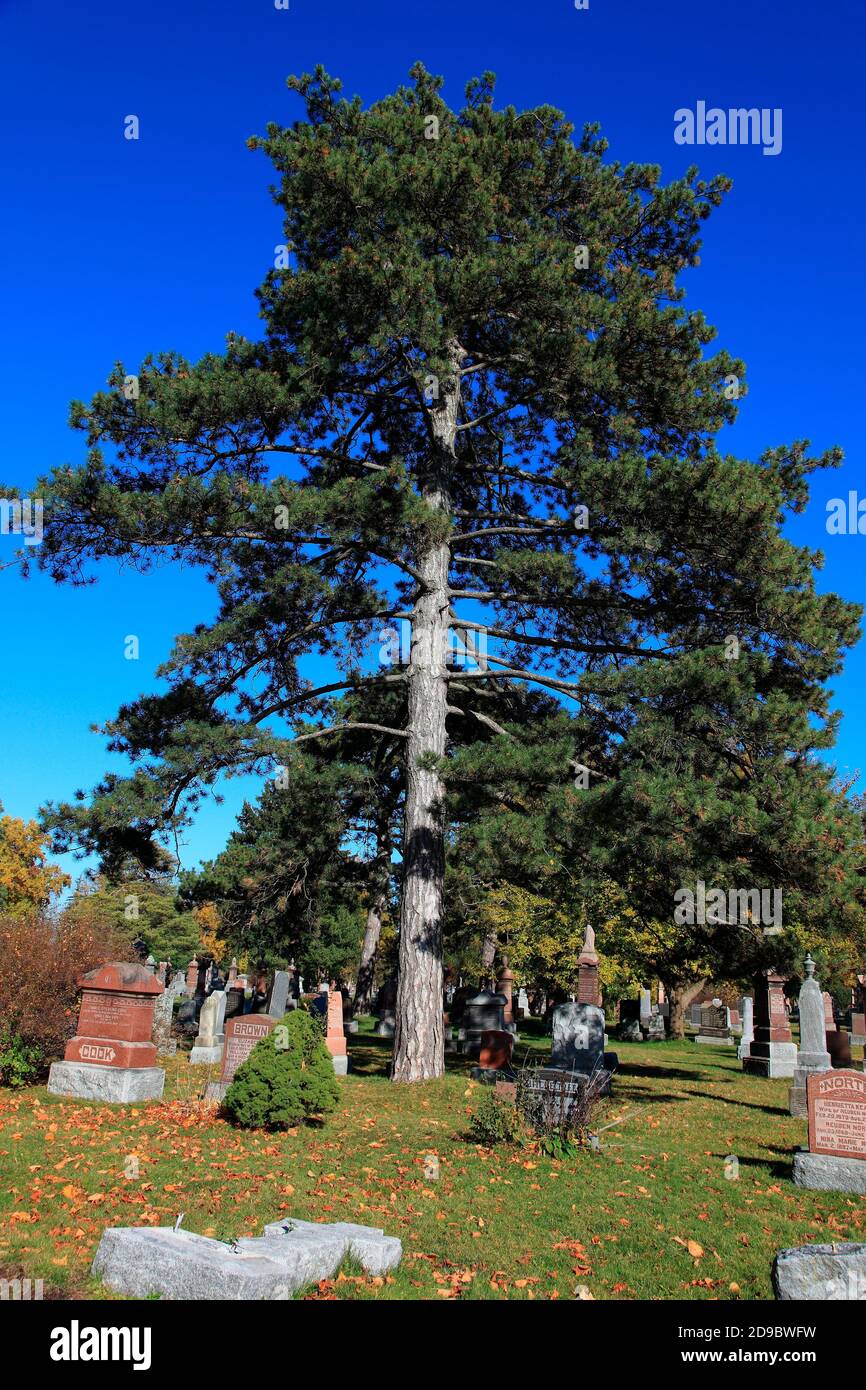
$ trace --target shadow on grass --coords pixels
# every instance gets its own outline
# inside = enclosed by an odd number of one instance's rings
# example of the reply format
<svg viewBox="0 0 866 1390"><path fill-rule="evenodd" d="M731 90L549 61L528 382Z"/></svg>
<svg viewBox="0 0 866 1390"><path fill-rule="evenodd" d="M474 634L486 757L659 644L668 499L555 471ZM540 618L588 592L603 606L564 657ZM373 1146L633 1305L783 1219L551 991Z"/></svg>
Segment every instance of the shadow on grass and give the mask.
<svg viewBox="0 0 866 1390"><path fill-rule="evenodd" d="M737 1155L739 1168L763 1169L768 1171L773 1178L781 1178L792 1182L792 1157L787 1158L767 1157L744 1157ZM712 1155L722 1161L729 1156L720 1153ZM773 1149L772 1154L784 1154L785 1150Z"/></svg>
<svg viewBox="0 0 866 1390"><path fill-rule="evenodd" d="M644 1065L638 1062L621 1062L616 1072L616 1076L631 1076L635 1078L643 1077L676 1081L701 1081L705 1079L703 1072L696 1072L674 1067L664 1067Z"/></svg>

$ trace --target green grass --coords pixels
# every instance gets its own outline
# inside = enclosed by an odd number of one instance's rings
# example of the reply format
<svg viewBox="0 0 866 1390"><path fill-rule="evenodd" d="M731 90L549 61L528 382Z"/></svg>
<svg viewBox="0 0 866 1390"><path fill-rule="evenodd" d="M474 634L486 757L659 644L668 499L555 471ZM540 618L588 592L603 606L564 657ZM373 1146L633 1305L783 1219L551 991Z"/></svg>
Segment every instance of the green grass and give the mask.
<svg viewBox="0 0 866 1390"><path fill-rule="evenodd" d="M403 1241L403 1265L384 1283L351 1269L306 1296L325 1298L573 1298L576 1284L586 1285L596 1299L749 1299L770 1297L769 1267L775 1250L808 1242L866 1238L866 1201L842 1194L801 1191L791 1181L791 1152L806 1139L806 1124L787 1115L788 1083L743 1075L732 1049L682 1043L618 1044L621 1068L598 1122L623 1121L604 1132L604 1150L561 1163L524 1149L482 1150L467 1139L468 1118L479 1091L461 1058L449 1057L446 1078L420 1087L394 1087L385 1076L391 1044L364 1031L349 1040L354 1073L341 1082L343 1105L323 1125L277 1134L237 1131L198 1101L211 1068L190 1068L185 1053L169 1062L165 1103L117 1107L51 1097L44 1087L0 1092L0 1274L43 1278L46 1297L109 1297L88 1271L104 1225L170 1225L182 1211L186 1228L223 1239L252 1233L281 1215L379 1225ZM422 1163L429 1152L440 1157L440 1180L425 1182ZM517 1047L541 1059L550 1043L536 1035ZM738 1156L739 1180L725 1179L725 1158Z"/></svg>

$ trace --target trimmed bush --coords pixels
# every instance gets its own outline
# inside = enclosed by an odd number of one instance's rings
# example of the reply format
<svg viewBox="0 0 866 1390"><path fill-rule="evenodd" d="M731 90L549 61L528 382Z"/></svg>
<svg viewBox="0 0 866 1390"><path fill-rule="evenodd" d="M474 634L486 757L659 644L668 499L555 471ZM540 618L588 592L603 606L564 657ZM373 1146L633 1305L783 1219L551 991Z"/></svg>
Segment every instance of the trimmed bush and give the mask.
<svg viewBox="0 0 866 1390"><path fill-rule="evenodd" d="M515 1105L499 1096L492 1089L486 1089L482 1094L477 1108L471 1116L470 1135L473 1142L489 1147L501 1143L513 1145L523 1141L525 1136L522 1118Z"/></svg>
<svg viewBox="0 0 866 1390"><path fill-rule="evenodd" d="M323 1041L321 1031L315 1020L302 1010L296 1010L286 1016L268 1036L257 1043L247 1060L240 1066L225 1096L224 1107L236 1123L246 1128L270 1128L291 1126L303 1120L332 1111L338 1103L339 1091L330 1054Z"/></svg>

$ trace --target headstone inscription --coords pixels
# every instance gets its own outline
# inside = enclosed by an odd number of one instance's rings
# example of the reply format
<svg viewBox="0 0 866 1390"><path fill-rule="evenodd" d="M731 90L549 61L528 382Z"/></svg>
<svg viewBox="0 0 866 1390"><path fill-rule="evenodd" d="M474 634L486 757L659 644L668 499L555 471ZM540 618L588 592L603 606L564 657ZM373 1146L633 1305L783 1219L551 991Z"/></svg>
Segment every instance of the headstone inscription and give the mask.
<svg viewBox="0 0 866 1390"><path fill-rule="evenodd" d="M808 952L805 961L805 976L799 996L800 1041L796 1066L789 1095L789 1111L791 1115L802 1117L807 1114L806 1080L810 1074L828 1072L831 1068L831 1058L826 1046L825 1007L819 984L815 976L815 962Z"/></svg>
<svg viewBox="0 0 866 1390"><path fill-rule="evenodd" d="M810 1074L807 1079L809 1149L797 1152L794 1157L793 1175L795 1184L814 1189L866 1194L866 1076L859 1072L836 1070Z"/></svg>
<svg viewBox="0 0 866 1390"><path fill-rule="evenodd" d="M279 1020L263 1014L235 1016L225 1024L225 1043L222 1054L222 1064L219 1081L209 1084L205 1092L206 1100L222 1100L239 1067L248 1058L256 1044L276 1027Z"/></svg>
<svg viewBox="0 0 866 1390"><path fill-rule="evenodd" d="M87 973L80 980L82 998L76 1035L67 1044L63 1061L52 1063L47 1087L51 1093L120 1103L161 1097L166 1073L157 1064L157 1051L152 1041L154 1002L165 991L148 966L123 962L111 962Z"/></svg>
<svg viewBox="0 0 866 1390"><path fill-rule="evenodd" d="M700 1018L700 1030L694 1041L700 1044L733 1045L734 1040L731 1034L728 1009L718 1001L702 1004Z"/></svg>

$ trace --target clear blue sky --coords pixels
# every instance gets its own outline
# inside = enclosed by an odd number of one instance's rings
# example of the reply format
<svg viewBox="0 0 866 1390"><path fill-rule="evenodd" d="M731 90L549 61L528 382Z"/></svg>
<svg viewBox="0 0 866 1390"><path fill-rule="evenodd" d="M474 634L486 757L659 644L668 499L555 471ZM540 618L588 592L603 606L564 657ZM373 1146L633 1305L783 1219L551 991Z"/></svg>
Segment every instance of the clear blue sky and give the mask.
<svg viewBox="0 0 866 1390"><path fill-rule="evenodd" d="M765 446L807 436L818 449L839 442L848 455L843 471L820 475L809 510L788 528L793 540L826 550L821 586L864 600L866 537L826 535L825 502L856 488L866 497L863 464L864 181L863 0L817 5L800 0L697 0L594 0L580 13L570 0L449 0L412 4L405 0L291 0L288 12L265 0L149 0L143 7L92 0L84 7L55 0L0 0L0 181L7 210L0 224L0 284L5 321L0 343L0 483L22 489L52 464L82 460L82 441L65 427L68 402L99 389L117 358L131 371L146 351L172 348L192 357L222 347L226 330L257 334L255 288L282 238L265 156L246 150L245 140L272 119L290 121L300 112L283 79L321 62L368 102L394 88L417 58L447 78L445 97L459 105L466 79L488 68L498 73L498 100L522 106L550 101L577 123L600 120L615 159L658 162L671 178L695 160L707 175L722 170L734 177L734 191L707 227L702 267L688 277L689 302L719 328L719 342L747 362L750 394L723 447L752 458ZM110 765L102 740L87 729L146 688L177 633L212 614L214 596L198 574L171 569L141 577L105 565L94 587L76 590L0 571L5 642L0 678L0 799L9 813L31 817L41 803L92 785ZM673 143L674 110L706 105L783 108L783 151L775 158L754 147L684 148ZM846 711L836 755L840 770L861 768L858 710L866 663L862 644L835 683L835 704ZM220 850L240 801L258 788L249 780L231 785L225 806L204 807L183 851L186 865ZM122 640L130 632L141 637L141 660L125 661ZM123 119L133 113L141 119L140 141L123 139ZM0 537L0 564L11 556L13 541Z"/></svg>

